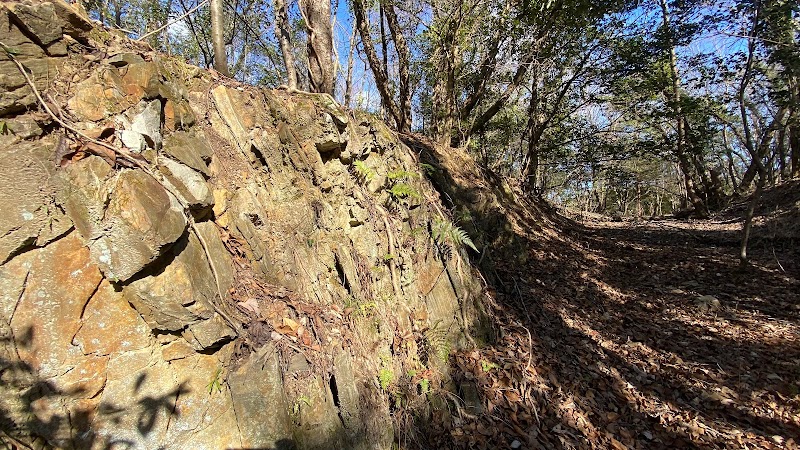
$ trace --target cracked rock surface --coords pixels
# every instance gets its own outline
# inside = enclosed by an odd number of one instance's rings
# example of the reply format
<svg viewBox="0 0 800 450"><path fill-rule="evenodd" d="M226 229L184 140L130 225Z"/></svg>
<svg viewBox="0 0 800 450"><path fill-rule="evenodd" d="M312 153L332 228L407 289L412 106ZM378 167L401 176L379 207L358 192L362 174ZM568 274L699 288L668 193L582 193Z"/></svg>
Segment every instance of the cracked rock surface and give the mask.
<svg viewBox="0 0 800 450"><path fill-rule="evenodd" d="M74 129L90 139L64 129L41 110L33 91L5 51L0 56L0 120L8 127L0 142L0 379L6 395L0 396L0 428L21 442L63 448L249 448L306 449L392 447L389 389L399 393L401 380L417 392L413 371L438 374L429 382L451 390L446 361L436 351L461 347L471 339L466 330L481 330L481 287L461 248L442 255L431 236L431 224L444 219L436 190L424 177L416 157L385 125L364 114L344 110L328 95L292 94L220 82L210 73L158 55L92 23L74 6L58 0L41 2L6 2L0 5L0 36ZM393 385L381 386L378 374L392 373ZM392 187L402 182L408 195L391 194ZM419 415L432 413L426 402L419 402ZM357 160L375 174L359 174Z"/></svg>

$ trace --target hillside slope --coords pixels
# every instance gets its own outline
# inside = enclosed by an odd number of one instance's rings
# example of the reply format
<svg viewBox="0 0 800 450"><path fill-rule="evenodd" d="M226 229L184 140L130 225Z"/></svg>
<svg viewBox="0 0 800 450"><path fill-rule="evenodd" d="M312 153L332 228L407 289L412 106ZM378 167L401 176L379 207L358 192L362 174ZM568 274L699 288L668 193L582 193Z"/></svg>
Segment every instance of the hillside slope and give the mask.
<svg viewBox="0 0 800 450"><path fill-rule="evenodd" d="M0 107L0 382L0 442L11 448L262 448L266 449L613 448L796 448L800 427L800 325L796 182L765 193L751 250L752 267L739 268L737 206L712 221L572 222L545 204L526 199L459 149L437 147L419 136L397 135L370 114L344 110L327 95L293 94L248 86L162 55L86 20L78 9L56 0L48 2L4 2L0 11Z"/></svg>
<svg viewBox="0 0 800 450"><path fill-rule="evenodd" d="M8 51L0 52L0 194L5 207L0 222L0 339L4 394L0 400L0 425L5 443L66 448L102 448L126 445L135 448L389 448L406 424L391 412L400 409L422 417L446 406L457 387L449 376L448 353L486 338L481 279L467 261L466 248L414 154L382 123L365 114L345 111L326 95L294 95L246 86L149 51L145 46L94 26L69 4L59 1L1 4L0 40Z"/></svg>

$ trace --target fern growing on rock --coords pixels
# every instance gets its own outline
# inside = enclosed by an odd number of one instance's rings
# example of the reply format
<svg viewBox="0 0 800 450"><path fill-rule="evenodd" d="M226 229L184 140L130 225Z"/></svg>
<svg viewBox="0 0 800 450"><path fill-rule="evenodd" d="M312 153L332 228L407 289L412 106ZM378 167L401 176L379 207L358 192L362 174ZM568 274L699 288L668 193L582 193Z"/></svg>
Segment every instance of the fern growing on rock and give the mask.
<svg viewBox="0 0 800 450"><path fill-rule="evenodd" d="M387 179L394 181L402 181L416 178L420 178L419 174L401 169L399 170L391 171L387 173Z"/></svg>
<svg viewBox="0 0 800 450"><path fill-rule="evenodd" d="M394 184L388 192L395 198L398 199L410 198L419 199L421 198L420 194L411 186L403 182Z"/></svg>
<svg viewBox="0 0 800 450"><path fill-rule="evenodd" d="M445 363L447 362L452 348L451 344L447 336L447 330L440 326L442 321L438 319L432 326L423 332L420 344L421 357L424 364L429 364L432 358L436 358Z"/></svg>
<svg viewBox="0 0 800 450"><path fill-rule="evenodd" d="M480 252L478 250L469 236L464 230L457 226L446 220L435 220L432 226L432 236L437 243L441 245L450 244L461 247L465 245L477 252Z"/></svg>
<svg viewBox="0 0 800 450"><path fill-rule="evenodd" d="M355 169L356 177L362 182L367 182L372 180L377 174L374 170L367 166L365 162L360 160L356 160L353 164Z"/></svg>

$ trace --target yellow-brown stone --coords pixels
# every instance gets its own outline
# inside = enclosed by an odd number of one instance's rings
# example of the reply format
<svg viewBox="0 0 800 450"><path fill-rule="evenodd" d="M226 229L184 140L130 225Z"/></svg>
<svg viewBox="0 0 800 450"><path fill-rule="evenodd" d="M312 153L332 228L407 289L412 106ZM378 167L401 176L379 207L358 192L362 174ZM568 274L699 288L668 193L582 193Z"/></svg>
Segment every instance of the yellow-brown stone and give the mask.
<svg viewBox="0 0 800 450"><path fill-rule="evenodd" d="M91 260L89 251L75 232L37 251L32 259L27 282L12 318L11 324L20 358L46 378L62 374L73 366L83 355L79 347L72 344L72 338L79 329L84 307L101 280L101 273Z"/></svg>
<svg viewBox="0 0 800 450"><path fill-rule="evenodd" d="M73 342L81 347L84 354L105 355L125 351L133 351L141 349L147 346L152 342L150 329L137 313L123 297L121 292L117 292L108 281L104 280L87 305L82 326L74 338Z"/></svg>

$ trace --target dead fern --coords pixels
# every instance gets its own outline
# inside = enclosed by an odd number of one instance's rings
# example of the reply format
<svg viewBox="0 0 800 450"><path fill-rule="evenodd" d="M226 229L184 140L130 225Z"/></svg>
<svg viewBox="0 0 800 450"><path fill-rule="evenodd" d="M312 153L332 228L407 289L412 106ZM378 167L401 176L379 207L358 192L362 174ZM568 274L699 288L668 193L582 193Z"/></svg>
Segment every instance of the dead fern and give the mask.
<svg viewBox="0 0 800 450"><path fill-rule="evenodd" d="M448 361L452 347L447 335L447 330L441 326L442 321L438 320L429 328L424 331L419 347L421 352L420 356L423 362L427 364L434 357L445 363Z"/></svg>

